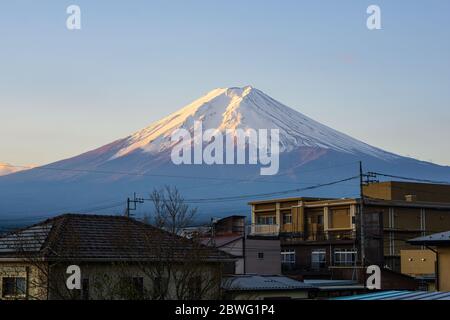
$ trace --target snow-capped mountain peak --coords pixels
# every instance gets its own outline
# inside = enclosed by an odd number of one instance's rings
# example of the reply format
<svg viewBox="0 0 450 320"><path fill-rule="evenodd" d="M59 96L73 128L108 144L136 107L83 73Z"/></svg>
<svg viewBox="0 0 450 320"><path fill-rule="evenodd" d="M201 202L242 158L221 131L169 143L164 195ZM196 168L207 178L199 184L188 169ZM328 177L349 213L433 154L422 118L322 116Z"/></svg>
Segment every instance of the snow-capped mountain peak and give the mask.
<svg viewBox="0 0 450 320"><path fill-rule="evenodd" d="M217 88L175 112L126 138L112 159L124 156L136 150L142 150L153 154L168 150L173 144L170 139L173 131L180 128L186 129L192 133L195 121L202 121L203 130L214 129L222 133L227 130L246 129L279 129L280 135L280 152L288 152L300 147L314 147L334 150L349 153L361 153L385 159L391 158L396 156L371 146L328 127L275 100L261 91L249 85L244 87Z"/></svg>

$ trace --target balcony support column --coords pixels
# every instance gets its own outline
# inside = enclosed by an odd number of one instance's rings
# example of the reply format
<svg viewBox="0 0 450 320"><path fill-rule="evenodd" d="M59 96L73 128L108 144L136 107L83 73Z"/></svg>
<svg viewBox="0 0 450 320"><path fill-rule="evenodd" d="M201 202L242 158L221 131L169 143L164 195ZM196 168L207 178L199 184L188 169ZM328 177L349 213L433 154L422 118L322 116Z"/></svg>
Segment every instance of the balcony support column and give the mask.
<svg viewBox="0 0 450 320"><path fill-rule="evenodd" d="M276 204L276 222L275 222L278 226L280 232L282 228L282 219L280 211L280 204L278 201Z"/></svg>
<svg viewBox="0 0 450 320"><path fill-rule="evenodd" d="M352 229L353 232L356 232L356 224L354 223L355 221L356 211L356 207L355 205L351 205L350 208L350 213L349 217L350 219L349 224Z"/></svg>
<svg viewBox="0 0 450 320"><path fill-rule="evenodd" d="M323 220L324 228L324 235L327 240L328 238L329 220L329 209L327 205L326 207L325 205L323 214L324 214Z"/></svg>
<svg viewBox="0 0 450 320"><path fill-rule="evenodd" d="M256 225L257 223L255 213L255 205L253 205L255 204L251 205L251 225Z"/></svg>

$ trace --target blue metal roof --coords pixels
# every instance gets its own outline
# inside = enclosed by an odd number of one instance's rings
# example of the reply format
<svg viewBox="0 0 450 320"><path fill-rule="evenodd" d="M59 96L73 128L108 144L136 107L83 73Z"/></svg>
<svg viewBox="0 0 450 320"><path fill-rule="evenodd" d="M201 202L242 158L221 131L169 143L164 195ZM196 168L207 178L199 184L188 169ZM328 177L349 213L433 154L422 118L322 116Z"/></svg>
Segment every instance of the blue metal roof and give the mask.
<svg viewBox="0 0 450 320"><path fill-rule="evenodd" d="M350 296L334 298L331 300L450 300L450 292L437 292L415 291L379 291L377 292Z"/></svg>
<svg viewBox="0 0 450 320"><path fill-rule="evenodd" d="M274 275L253 275L237 275L224 278L222 282L222 288L232 291L262 290L301 290L314 289L314 287L310 285L304 283L284 276Z"/></svg>
<svg viewBox="0 0 450 320"><path fill-rule="evenodd" d="M446 231L446 232L437 233L408 240L407 242L412 244L429 245L446 245L450 244L450 231Z"/></svg>

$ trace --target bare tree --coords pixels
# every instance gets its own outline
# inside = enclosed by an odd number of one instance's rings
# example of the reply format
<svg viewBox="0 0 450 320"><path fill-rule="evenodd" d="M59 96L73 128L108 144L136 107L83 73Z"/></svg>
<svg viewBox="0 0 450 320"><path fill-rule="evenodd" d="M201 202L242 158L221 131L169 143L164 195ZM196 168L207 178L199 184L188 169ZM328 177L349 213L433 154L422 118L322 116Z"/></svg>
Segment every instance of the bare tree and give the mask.
<svg viewBox="0 0 450 320"><path fill-rule="evenodd" d="M145 266L144 271L151 278L155 279L153 288L152 297L158 299L177 299L182 300L210 298L214 297L218 298L222 273L222 264L211 261L211 255L216 250L203 245L194 237L190 239L179 237L180 230L192 225L195 219L197 208L190 208L176 187L165 186L164 188L153 190L150 196L154 207L154 211L151 221L155 227L168 231L159 235L165 239L159 239L158 244L155 249L156 258L155 264ZM168 243L167 238L172 239ZM154 241L156 239L148 239Z"/></svg>
<svg viewBox="0 0 450 320"><path fill-rule="evenodd" d="M179 230L187 227L193 223L197 208L189 208L184 199L176 187L166 186L161 189L154 189L150 196L150 198L154 206L154 226L162 229L167 230L173 234L178 234Z"/></svg>

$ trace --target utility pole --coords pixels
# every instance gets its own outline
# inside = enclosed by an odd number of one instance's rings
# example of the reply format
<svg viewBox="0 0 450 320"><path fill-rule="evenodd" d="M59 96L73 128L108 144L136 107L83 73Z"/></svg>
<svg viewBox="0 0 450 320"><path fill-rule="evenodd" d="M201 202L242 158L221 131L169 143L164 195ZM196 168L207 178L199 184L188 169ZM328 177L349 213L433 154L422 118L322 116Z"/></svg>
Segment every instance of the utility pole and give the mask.
<svg viewBox="0 0 450 320"><path fill-rule="evenodd" d="M243 238L243 245L242 243L243 249L243 273L246 274L246 258L247 260L246 253L246 243L247 239L246 230L246 218L244 218Z"/></svg>
<svg viewBox="0 0 450 320"><path fill-rule="evenodd" d="M136 209L136 204L139 203L144 203L144 199L136 197L136 193L134 193L133 200L131 200L128 196L127 201L127 207L126 211L125 216L129 218L132 216L131 213L131 211L135 211ZM130 205L133 204L133 206Z"/></svg>
<svg viewBox="0 0 450 320"><path fill-rule="evenodd" d="M213 247L217 246L216 245L216 238L215 240L216 234L216 225L217 221L216 218L211 218L211 242Z"/></svg>
<svg viewBox="0 0 450 320"><path fill-rule="evenodd" d="M359 165L360 187L360 231L361 253L361 264L364 269L365 261L365 232L364 227L365 229L364 220L364 193L363 188L364 184L363 179L364 175L363 172L362 161L359 161Z"/></svg>

